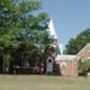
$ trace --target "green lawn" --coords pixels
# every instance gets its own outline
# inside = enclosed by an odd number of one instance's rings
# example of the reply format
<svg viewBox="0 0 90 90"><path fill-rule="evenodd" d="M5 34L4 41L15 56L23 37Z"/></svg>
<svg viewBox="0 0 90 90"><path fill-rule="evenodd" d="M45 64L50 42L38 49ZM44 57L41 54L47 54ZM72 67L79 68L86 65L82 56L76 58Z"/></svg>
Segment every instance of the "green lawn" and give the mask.
<svg viewBox="0 0 90 90"><path fill-rule="evenodd" d="M24 76L18 75L20 76L12 75L14 76L6 75L0 75L0 90L90 90L90 77L86 78L81 77L69 78L64 78L57 76L59 77L55 76L43 76L27 75L22 75Z"/></svg>

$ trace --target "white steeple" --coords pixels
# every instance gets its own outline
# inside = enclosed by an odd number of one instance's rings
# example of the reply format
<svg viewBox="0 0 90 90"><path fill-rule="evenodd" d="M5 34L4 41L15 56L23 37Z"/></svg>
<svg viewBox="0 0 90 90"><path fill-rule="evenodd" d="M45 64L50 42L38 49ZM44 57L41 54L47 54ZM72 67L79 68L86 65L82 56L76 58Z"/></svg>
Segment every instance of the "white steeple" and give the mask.
<svg viewBox="0 0 90 90"><path fill-rule="evenodd" d="M49 29L48 29L50 36L57 40L58 39L54 26L52 18L51 19L49 23Z"/></svg>
<svg viewBox="0 0 90 90"><path fill-rule="evenodd" d="M54 42L50 45L56 48L58 54L59 52L60 54L60 50L58 41L58 37L56 31L54 27L53 19L51 17L51 19L48 26L48 30L47 30L51 38L54 39Z"/></svg>

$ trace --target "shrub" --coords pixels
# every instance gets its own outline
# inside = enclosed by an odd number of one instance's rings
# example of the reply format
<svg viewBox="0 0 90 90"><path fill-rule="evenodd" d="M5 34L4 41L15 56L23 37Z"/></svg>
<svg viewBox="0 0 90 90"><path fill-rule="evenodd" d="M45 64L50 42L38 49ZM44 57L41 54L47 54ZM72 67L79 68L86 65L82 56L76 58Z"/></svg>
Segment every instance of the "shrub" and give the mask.
<svg viewBox="0 0 90 90"><path fill-rule="evenodd" d="M90 64L90 60L89 59L87 60L79 60L78 65L79 75L87 75L87 72L89 72Z"/></svg>

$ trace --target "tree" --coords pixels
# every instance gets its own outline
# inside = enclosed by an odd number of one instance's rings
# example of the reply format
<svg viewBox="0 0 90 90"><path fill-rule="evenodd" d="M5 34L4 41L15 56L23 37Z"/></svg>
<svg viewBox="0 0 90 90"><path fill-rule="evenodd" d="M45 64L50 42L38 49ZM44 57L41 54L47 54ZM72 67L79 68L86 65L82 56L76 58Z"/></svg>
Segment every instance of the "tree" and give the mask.
<svg viewBox="0 0 90 90"><path fill-rule="evenodd" d="M22 60L24 59L24 61L28 59L29 60L30 60L32 56L37 57L37 55L41 54L42 56L45 51L46 47L50 45L51 41L48 34L46 30L47 30L49 21L50 20L47 14L42 12L37 11L41 8L41 2L37 0L38 1L34 0L0 0L0 56L1 60L6 61L8 60L6 59L9 55L8 61L9 59L11 62L11 57L13 61L17 63L19 61L20 61L19 64L23 66Z"/></svg>
<svg viewBox="0 0 90 90"><path fill-rule="evenodd" d="M90 29L86 29L86 30L82 32L78 35L77 34L76 38L72 38L68 43L66 46L66 48L65 52L68 54L76 54L88 43L90 43Z"/></svg>

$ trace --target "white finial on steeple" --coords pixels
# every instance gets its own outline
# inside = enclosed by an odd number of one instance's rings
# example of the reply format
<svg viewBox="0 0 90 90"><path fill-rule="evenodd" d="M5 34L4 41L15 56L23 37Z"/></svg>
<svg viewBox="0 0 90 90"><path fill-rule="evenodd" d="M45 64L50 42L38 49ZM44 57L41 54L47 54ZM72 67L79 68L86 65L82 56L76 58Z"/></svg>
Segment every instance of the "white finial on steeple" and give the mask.
<svg viewBox="0 0 90 90"><path fill-rule="evenodd" d="M61 55L63 55L63 51L64 47L63 49L63 44L59 44L59 47Z"/></svg>

